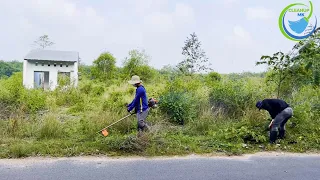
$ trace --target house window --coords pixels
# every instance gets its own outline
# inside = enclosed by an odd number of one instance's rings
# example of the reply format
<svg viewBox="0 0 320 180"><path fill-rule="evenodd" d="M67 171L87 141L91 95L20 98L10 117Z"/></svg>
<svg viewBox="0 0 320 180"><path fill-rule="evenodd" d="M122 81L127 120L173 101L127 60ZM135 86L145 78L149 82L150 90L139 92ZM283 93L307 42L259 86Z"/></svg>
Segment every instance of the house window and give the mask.
<svg viewBox="0 0 320 180"><path fill-rule="evenodd" d="M50 66L50 64L47 65Z"/></svg>
<svg viewBox="0 0 320 180"><path fill-rule="evenodd" d="M54 64L54 67L56 67L56 64Z"/></svg>
<svg viewBox="0 0 320 180"><path fill-rule="evenodd" d="M68 64L65 66L68 67Z"/></svg>
<svg viewBox="0 0 320 180"><path fill-rule="evenodd" d="M62 67L62 64L60 64L60 67Z"/></svg>

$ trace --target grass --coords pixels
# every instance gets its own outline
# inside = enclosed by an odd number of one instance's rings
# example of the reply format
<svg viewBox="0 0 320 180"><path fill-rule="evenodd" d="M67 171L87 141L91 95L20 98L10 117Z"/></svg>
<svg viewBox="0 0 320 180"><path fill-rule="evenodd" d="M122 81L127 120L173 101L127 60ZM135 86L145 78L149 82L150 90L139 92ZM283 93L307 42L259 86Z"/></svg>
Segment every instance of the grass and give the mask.
<svg viewBox="0 0 320 180"><path fill-rule="evenodd" d="M8 131L6 135L1 137L0 142L1 149L0 154L0 158L17 158L31 156L53 156L51 157L89 155L128 156L132 155L151 156L165 155L167 156L210 153L224 153L228 155L240 155L244 153L251 153L261 151L273 151L278 150L292 152L304 152L317 150L320 148L319 143L314 144L312 141L319 138L319 133L313 134L313 138L301 136L300 132L295 132L295 128L288 127L288 136L286 140L280 142L280 146L270 145L267 142L268 136L267 132L263 130L263 126L259 127L255 130L248 128L247 121L239 122L231 122L219 120L207 122L208 126L205 126L203 121L195 122L186 126L175 126L165 121L158 120L154 120L155 124L152 127L151 131L146 133L143 137L137 138L135 127L135 119L132 118L113 128L109 129L110 134L107 138L96 133L99 129L112 121L104 119L102 115L107 115L102 112L90 117L97 118L91 121L86 118L70 120L63 122L59 122L59 117L51 114L45 115L44 120L39 122L36 126L32 123L24 122L20 122L21 127L14 138ZM260 138L261 142L256 142ZM291 143L297 141L294 145ZM8 122L2 124L10 123Z"/></svg>
<svg viewBox="0 0 320 180"><path fill-rule="evenodd" d="M131 101L134 95L134 88L125 83L115 84L108 86L102 83L80 82L80 88L65 91L45 92L24 90L18 87L24 95L20 97L18 92L14 97L8 96L13 93L0 94L0 100L12 103L18 109L12 110L11 115L0 121L0 158L18 158L32 156L49 156L53 157L91 155L126 156L157 156L161 155L172 156L177 155L223 153L229 155L240 155L246 153L252 153L261 151L316 152L320 149L320 119L319 111L315 111L313 105L320 101L319 90L309 87L302 88L299 92L294 92L291 102L294 106L294 117L288 121L286 139L279 142L280 146L268 144L268 134L265 128L268 123L269 115L264 111L255 110L254 103L256 99L260 99L269 95L268 88L263 85L262 80L254 79L250 81L231 83L222 85L228 81L210 86L202 86L198 81L190 82L191 89L183 80L178 84L182 90L188 90L190 99L178 98L174 103L163 109L169 110L173 108L179 109L178 114L168 114L160 108L151 110L147 120L153 125L151 130L138 139L136 118L133 116L109 128L109 137L104 137L97 133L102 128L123 117L127 114L124 104ZM152 84L145 84L150 97L171 96L165 82L159 86ZM179 113L189 114L192 110L192 115L185 125L179 125L170 120L170 116L181 117ZM225 106L238 109L236 115L223 111ZM19 84L9 78L3 85L0 80L0 88L5 88L4 84ZM184 104L193 103L192 109L181 108L181 100ZM212 94L220 100L211 104L208 97ZM234 87L241 87L241 93ZM237 105L228 106L236 101ZM310 101L305 101L305 97L309 97ZM10 86L14 92L19 91ZM35 93L35 95L26 96L30 93Z"/></svg>

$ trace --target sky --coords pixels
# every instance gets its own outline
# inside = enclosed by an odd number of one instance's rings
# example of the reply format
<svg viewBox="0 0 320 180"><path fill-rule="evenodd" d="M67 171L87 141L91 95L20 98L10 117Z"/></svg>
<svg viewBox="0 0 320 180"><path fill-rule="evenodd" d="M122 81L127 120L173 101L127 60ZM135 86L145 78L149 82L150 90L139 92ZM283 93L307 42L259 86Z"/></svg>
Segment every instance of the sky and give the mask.
<svg viewBox="0 0 320 180"><path fill-rule="evenodd" d="M289 52L295 42L285 38L280 31L278 25L278 19L281 12L287 5L296 2L308 3L304 0L267 0L183 0L119 0L115 1L99 0L0 0L0 20L1 24L0 43L0 59L8 61L15 60L21 61L28 52L36 47L33 42L46 33L55 44L48 48L53 50L78 51L82 62L89 65L104 51L108 51L115 56L118 66L122 66L122 62L132 49L144 49L151 58L149 64L158 69L168 65L174 66L183 60L182 48L186 39L195 31L211 64L214 71L221 73L261 72L266 70L266 66L256 66L255 62L259 60L262 55L270 55L278 51ZM320 15L320 1L313 1L315 16Z"/></svg>

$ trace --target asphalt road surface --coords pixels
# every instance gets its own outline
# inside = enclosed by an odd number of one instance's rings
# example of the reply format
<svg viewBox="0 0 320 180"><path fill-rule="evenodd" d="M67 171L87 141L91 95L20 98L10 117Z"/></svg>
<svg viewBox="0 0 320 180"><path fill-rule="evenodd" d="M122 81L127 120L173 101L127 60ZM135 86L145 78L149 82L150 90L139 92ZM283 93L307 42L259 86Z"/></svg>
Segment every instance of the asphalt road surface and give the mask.
<svg viewBox="0 0 320 180"><path fill-rule="evenodd" d="M103 157L54 158L50 159L39 158L15 159L10 160L6 159L0 160L0 179L3 180L95 180L304 180L320 180L320 155L303 155L275 154L259 154L251 156L237 157L207 157L193 156L174 158L128 158L114 159Z"/></svg>

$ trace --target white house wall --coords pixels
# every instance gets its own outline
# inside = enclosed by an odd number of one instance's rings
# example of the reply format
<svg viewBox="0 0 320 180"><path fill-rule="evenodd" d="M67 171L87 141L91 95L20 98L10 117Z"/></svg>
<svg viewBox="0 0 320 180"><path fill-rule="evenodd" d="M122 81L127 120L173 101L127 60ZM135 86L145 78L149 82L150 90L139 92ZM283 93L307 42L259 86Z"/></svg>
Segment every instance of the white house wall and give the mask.
<svg viewBox="0 0 320 180"><path fill-rule="evenodd" d="M42 62L38 61L38 65L36 67L36 61L26 61L25 59L24 63L23 82L25 87L28 88L34 88L34 72L36 71L45 72L49 72L49 85L51 90L54 90L57 86L58 72L70 72L70 77L75 86L77 86L78 82L78 64L76 63L72 64L72 62L57 62L47 61L43 62L44 66L42 66ZM60 67L60 63L62 63L62 67ZM66 67L66 63L68 63L68 67ZM57 63L55 68L54 63ZM50 66L47 66L49 62Z"/></svg>

